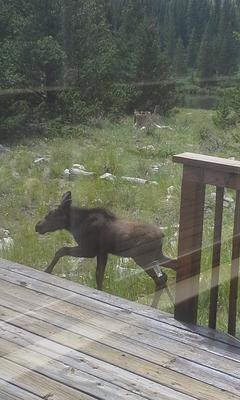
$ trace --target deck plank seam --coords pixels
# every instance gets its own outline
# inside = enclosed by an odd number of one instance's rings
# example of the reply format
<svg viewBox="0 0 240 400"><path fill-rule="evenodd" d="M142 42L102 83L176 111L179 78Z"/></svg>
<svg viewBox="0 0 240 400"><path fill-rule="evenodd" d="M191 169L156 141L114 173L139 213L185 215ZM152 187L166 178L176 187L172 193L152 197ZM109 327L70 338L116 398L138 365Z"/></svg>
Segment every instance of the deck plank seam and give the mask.
<svg viewBox="0 0 240 400"><path fill-rule="evenodd" d="M203 337L208 338L206 339L211 339L215 342L219 342L227 345L230 344L225 341L226 340L221 340L221 338L211 337L203 332L201 333L197 332L196 329L197 327L197 330L201 330L202 326L196 326L198 327L193 326L193 329L192 329L188 327L183 327L174 325L165 320L160 320L151 316L151 317L141 314L140 312L130 311L129 313L136 315L143 316L150 319L155 321L160 322L169 326L174 326L183 331L191 332L192 333L199 334ZM77 292L71 290L67 288L63 288L60 286L46 282L42 280L35 277L33 279L31 276L31 279L59 288L59 289L68 291L77 295L80 296L87 298L92 301L96 301L100 303L102 302L102 301L91 297L85 294L81 294ZM232 346L236 347L236 349L240 350L240 341L238 338L234 338L235 343L231 343L231 347ZM112 308L119 309L126 311L124 308L117 305L115 305L109 304L106 300L105 304ZM19 273L19 275L23 275L26 277L30 279L29 275L25 274ZM232 339L231 335L229 339ZM3 279L3 280L7 281L8 280ZM94 289L90 288L92 289L90 290L96 290ZM78 306L77 304L74 305Z"/></svg>
<svg viewBox="0 0 240 400"><path fill-rule="evenodd" d="M115 303L113 305L101 298L96 298L95 296L101 296L103 292L100 292L93 288L88 287L71 281L64 281L70 284L81 286L85 290L89 289L93 292L91 294L81 293L72 289L65 287L64 288L56 282L52 283L52 282L43 278L43 276L39 277L34 276L29 277L29 273L25 272L25 270L19 270L19 268L28 268L34 271L34 273L42 274L42 271L29 267L22 266L22 265L10 262L10 265L2 268L11 272L19 274L32 279L46 284L51 285L60 289L68 291L97 302L102 303L114 308L119 309L130 314L139 315L152 320L163 323L169 326L174 326L181 330L193 333L199 334L204 337L209 338L215 341L218 341L225 344L230 344L217 336L218 332L208 330L207 335L205 327L189 324L186 326L173 319L170 315L166 313L161 311L161 314L166 315L166 319L159 320L159 316L142 314L143 310L139 311L129 309L127 311L125 307ZM105 292L106 295L113 299L112 301L116 300L124 302L126 307L128 302L128 306L132 303L136 306L140 306L144 307L149 308L149 306L138 303L131 302L132 301L126 299L114 298L114 295ZM231 341L230 345L240 349L240 339L234 338L230 335L225 334ZM59 277L50 275L47 279L59 281ZM150 308L148 311L155 314L156 310ZM0 268L1 266L1 258L0 260ZM12 268L12 264L16 266ZM169 318L171 318L171 322L169 322ZM212 337L209 333L211 331ZM94 298L90 296L94 295Z"/></svg>
<svg viewBox="0 0 240 400"><path fill-rule="evenodd" d="M124 334L120 334L120 338L125 338L132 341L133 343L136 342L141 346L148 346L148 347L171 356L180 360L183 360L191 364L195 364L205 368L210 369L221 374L226 375L235 379L240 379L240 377L236 375L230 373L226 371L219 370L219 369L213 366L204 364L201 362L192 360L191 358L182 355L176 354L168 350L165 350L161 348L145 342L141 341L136 338L133 339L128 337ZM46 323L46 321L36 315L35 310L34 310L24 314L41 321ZM109 335L109 333L117 338L118 334L116 332L112 331L105 330L102 328L100 329L104 331ZM240 368L240 361L235 359L230 359L229 357L224 357L234 362L235 363L239 363ZM61 317L65 315L58 311L54 311L55 314ZM107 346L120 351L124 351L118 348L109 345L105 345ZM96 326L88 321L87 325L90 325L94 329ZM52 324L52 325L62 329L62 326L58 324ZM90 339L98 343L102 344L102 342L94 339ZM75 334L77 334L74 330L66 329ZM10 307L5 307L14 311L16 311ZM217 354L218 357L225 358L221 355ZM80 335L84 337L88 337L82 334ZM202 351L207 353L207 350L202 350ZM125 352L129 354L133 355L133 353ZM53 311L47 307L44 308ZM74 320L76 318L70 317ZM76 319L76 321L83 322ZM153 363L153 361L147 360ZM155 363L157 365L161 365L156 363Z"/></svg>
<svg viewBox="0 0 240 400"><path fill-rule="evenodd" d="M217 353L211 350L201 348L201 351L206 352L211 352L211 354L215 354L217 356L231 360L237 362L240 360L232 358L230 356L221 354L222 353ZM165 337L163 338L169 339L169 338L168 336L162 333L155 332L154 330L148 330L151 332L155 333L161 337ZM183 343L185 344L183 345L195 347L191 344L191 345L182 341L183 340L178 340L174 338L170 338L172 340L175 341L179 343ZM81 308L84 308L85 310L89 310L86 306L82 305ZM35 292L35 290L31 288L27 287L25 288L28 289L32 291L33 292ZM116 318L117 320L122 322L124 323L126 322L120 319L121 318ZM21 285L14 283L11 284L18 286L16 287L21 287ZM72 303L61 299L61 301L65 301L69 304L74 304ZM52 298L57 299L57 298L50 295L47 296ZM48 310L52 311L51 309L46 306L44 308L48 309ZM73 305L80 308L80 305L75 304ZM40 293L46 296L43 292L37 292ZM137 325L134 324L132 325L137 327L138 325ZM199 349L198 345L194 346ZM3 279L4 281L8 282L7 280ZM57 313L61 314L60 312Z"/></svg>
<svg viewBox="0 0 240 400"><path fill-rule="evenodd" d="M182 375L192 380L200 382L205 385L208 385L214 388L219 390L219 389L220 388L212 384L201 380L194 377L190 377L184 373L179 372L172 369L167 365L161 365L151 361L151 364L162 367L176 373L180 375ZM220 389L221 390L224 390L222 391L227 392L232 395L233 393L228 391L224 389ZM111 346L107 346L115 350L116 350L120 351L116 348ZM154 382L156 383L160 383L154 379L150 379ZM9 323L17 328L19 327L14 324L12 324L11 322ZM165 386L172 389L172 387L166 384ZM183 394L187 394L186 392L178 391ZM144 358L140 357L137 358L139 358L145 361L146 361ZM127 370L125 371L132 372L132 371L128 369L124 369ZM88 355L88 354L83 351L82 352L83 354ZM39 337L44 338L44 336L40 335L39 336ZM98 360L102 361L100 358L96 357ZM143 377L145 377L144 376L140 374L136 374ZM208 369L212 370L211 369L214 371L213 367ZM57 325L53 324L51 325L58 327ZM72 333L76 333L75 332L67 330ZM126 352L127 354L132 355L131 353ZM31 332L26 329L26 331L31 333ZM239 380L239 378L234 378L236 377L233 378ZM95 341L97 342L101 344L101 342ZM44 321L40 319L40 320L44 322ZM224 375L228 375L226 374L224 373ZM71 347L68 348L72 349ZM54 342L56 341L54 340L53 340ZM116 364L111 364L114 365ZM218 372L220 371L215 371Z"/></svg>
<svg viewBox="0 0 240 400"><path fill-rule="evenodd" d="M217 357L225 358L229 360L237 363L240 362L240 360L235 358L231 358L230 356L210 351L211 353ZM61 311L53 309L49 307L49 303L47 305L42 308L46 310L47 310L51 313L58 315L62 318L65 314L61 313ZM200 348L191 344L187 343L184 343L186 347L190 349L195 347L199 350L204 353L204 352L209 353L209 350L204 348ZM166 335L159 335L157 336L163 337L167 339L169 339L174 342L181 343L182 345L183 342L170 337L170 338ZM146 345L150 344L134 338L133 340ZM81 319L76 318L76 316L70 316L68 317L72 319L81 322ZM159 347L154 346L154 348L156 348L160 350L161 351L165 351L166 353L166 350L162 349ZM124 333L120 335L126 337L128 341L130 339ZM92 326L94 329L95 325L89 322L88 321L88 325ZM117 335L117 332L113 330L114 331L110 331L112 335L113 334ZM155 333L147 329L146 333ZM29 313L33 312L35 314L38 309L33 310ZM11 295L10 295L13 298L19 298ZM85 310L89 311L89 309L85 308ZM116 320L112 318L113 322ZM185 357L186 361L187 360L189 359ZM105 329L101 327L101 330ZM139 338L140 339L141 339L141 334ZM181 354L180 357L182 357ZM142 328L137 328L140 329Z"/></svg>

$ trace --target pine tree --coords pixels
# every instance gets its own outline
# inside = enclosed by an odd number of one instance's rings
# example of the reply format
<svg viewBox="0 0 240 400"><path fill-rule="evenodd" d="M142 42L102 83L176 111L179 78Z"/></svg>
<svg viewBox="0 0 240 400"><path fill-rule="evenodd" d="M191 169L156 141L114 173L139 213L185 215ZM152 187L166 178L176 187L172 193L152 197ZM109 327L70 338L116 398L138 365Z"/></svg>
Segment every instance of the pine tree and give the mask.
<svg viewBox="0 0 240 400"><path fill-rule="evenodd" d="M32 0L28 10L28 14L27 23L23 32L23 37L24 43L22 55L22 69L26 75L26 85L40 88L44 92L45 100L51 107L55 101L55 92L51 89L57 85L62 78L64 53L62 46L60 35L61 19L61 4L54 0Z"/></svg>
<svg viewBox="0 0 240 400"><path fill-rule="evenodd" d="M199 75L202 80L207 80L212 77L215 73L215 63L213 58L212 55L213 48L212 48L210 32L209 26L208 26L205 31L202 39L199 51L197 65L198 63L198 71Z"/></svg>
<svg viewBox="0 0 240 400"><path fill-rule="evenodd" d="M170 63L173 64L175 51L176 49L176 43L177 39L176 28L175 18L174 5L173 0L171 0L168 5L166 11L166 13L164 22L165 32L164 30L165 44L165 51L169 60Z"/></svg>
<svg viewBox="0 0 240 400"><path fill-rule="evenodd" d="M177 42L176 50L175 54L174 65L174 70L177 75L177 76L181 76L185 74L187 72L186 61L186 54L182 39L180 37Z"/></svg>
<svg viewBox="0 0 240 400"><path fill-rule="evenodd" d="M189 68L194 68L196 64L197 57L199 46L197 35L195 29L193 29L192 33L191 33L187 49L186 63Z"/></svg>
<svg viewBox="0 0 240 400"><path fill-rule="evenodd" d="M217 40L218 38L217 51L217 69L219 74L223 75L227 75L237 70L239 53L236 41L233 32L238 30L238 25L236 19L236 15L237 15L234 3L229 0L224 0L222 6L219 18L219 26Z"/></svg>

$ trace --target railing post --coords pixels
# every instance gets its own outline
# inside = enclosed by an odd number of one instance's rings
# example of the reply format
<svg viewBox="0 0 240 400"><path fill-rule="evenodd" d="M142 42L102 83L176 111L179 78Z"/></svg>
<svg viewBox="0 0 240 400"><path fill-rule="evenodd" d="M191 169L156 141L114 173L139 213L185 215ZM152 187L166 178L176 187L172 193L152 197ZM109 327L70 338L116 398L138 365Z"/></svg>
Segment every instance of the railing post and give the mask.
<svg viewBox="0 0 240 400"><path fill-rule="evenodd" d="M229 306L228 327L228 333L232 335L236 335L236 321L237 309L238 287L239 261L240 253L240 191L238 190L236 194L236 202L234 220L233 238L232 253L231 276L230 280L229 301Z"/></svg>
<svg viewBox="0 0 240 400"><path fill-rule="evenodd" d="M204 210L205 189L205 185L191 180L192 167L184 166L183 175L181 199L180 222L178 256L178 263L176 291L175 312L175 318L182 321L186 322L197 323L197 318L198 294L199 290L199 279L201 258L202 238ZM194 172L201 173L200 170Z"/></svg>
<svg viewBox="0 0 240 400"><path fill-rule="evenodd" d="M224 188L229 188L236 191L236 198L232 246L231 275L230 280L229 303L228 333L235 335L236 331L237 302L238 292L238 284L240 249L240 161L238 161L192 153L184 153L173 157L174 162L183 163L183 173L180 216L178 255L178 264L176 282L175 318L181 321L195 323L197 322L197 316L199 289L199 280L201 260L205 191L206 184L216 186L216 201L214 225L212 272L210 296L209 326L215 328L216 324L218 293L220 260L221 256L221 241L223 212Z"/></svg>

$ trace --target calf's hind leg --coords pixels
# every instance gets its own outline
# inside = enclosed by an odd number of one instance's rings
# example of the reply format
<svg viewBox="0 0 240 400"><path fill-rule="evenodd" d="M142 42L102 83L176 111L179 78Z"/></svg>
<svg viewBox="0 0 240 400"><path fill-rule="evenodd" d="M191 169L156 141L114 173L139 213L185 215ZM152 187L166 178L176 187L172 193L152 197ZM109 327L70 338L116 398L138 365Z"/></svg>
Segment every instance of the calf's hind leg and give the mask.
<svg viewBox="0 0 240 400"><path fill-rule="evenodd" d="M160 274L158 275L155 270L151 265L150 267L144 268L145 272L154 280L155 284L155 291L153 299L151 306L152 307L156 308L158 305L162 292L163 289L167 287L167 276L165 273L161 272L161 276Z"/></svg>
<svg viewBox="0 0 240 400"><path fill-rule="evenodd" d="M147 274L152 278L155 284L155 291L153 299L151 306L155 308L156 308L159 302L162 293L161 290L167 287L166 282L167 284L167 275L160 270L160 266L157 262L153 262L149 264L148 265L145 261L143 264L143 260L139 257L134 258L134 260L138 265L142 267Z"/></svg>

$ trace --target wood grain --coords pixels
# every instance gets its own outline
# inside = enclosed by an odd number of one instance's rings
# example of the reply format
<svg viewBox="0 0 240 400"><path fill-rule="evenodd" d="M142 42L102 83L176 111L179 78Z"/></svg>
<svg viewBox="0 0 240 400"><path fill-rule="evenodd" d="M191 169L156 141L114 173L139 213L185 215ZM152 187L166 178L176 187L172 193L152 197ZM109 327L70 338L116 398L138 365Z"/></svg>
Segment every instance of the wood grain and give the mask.
<svg viewBox="0 0 240 400"><path fill-rule="evenodd" d="M223 158L210 156L206 155L186 152L181 154L173 156L173 161L177 163L181 163L182 164L199 168L204 168L210 170L216 170L220 172L232 173L236 174L240 174L240 161Z"/></svg>
<svg viewBox="0 0 240 400"><path fill-rule="evenodd" d="M212 258L212 270L210 296L209 319L209 327L216 330L217 310L218 297L219 279L221 249L222 227L223 211L224 189L217 187L216 190L216 200L215 209L214 226L214 230Z"/></svg>
<svg viewBox="0 0 240 400"><path fill-rule="evenodd" d="M184 324L172 325L165 321L173 320L168 316L146 307L146 316L143 311L144 307L136 305L119 299L114 303L114 296L110 296L111 301L108 305L109 296L63 280L25 267L17 266L15 273L8 263L0 271L0 355L4 363L2 379L7 383L11 379L11 384L38 397L43 396L42 390L45 380L47 389L54 390L56 399L62 399L60 391L61 387L67 400L76 392L85 398L115 399L148 399L179 400L208 399L235 400L239 398L240 376L240 348L237 341L228 342L228 337L218 334L216 341L207 335L212 331L207 328L207 334L202 336ZM35 387L38 376L40 380L40 387ZM147 316L148 309L153 313Z"/></svg>
<svg viewBox="0 0 240 400"><path fill-rule="evenodd" d="M199 288L199 280L201 257L204 211L205 185L189 180L189 170L184 167L183 174L181 195L180 220L178 250L178 265L176 281L176 295L174 315L177 320L196 324L197 320L197 315Z"/></svg>
<svg viewBox="0 0 240 400"><path fill-rule="evenodd" d="M111 314L114 318L123 319L129 324L129 319L137 321L140 325L145 324L150 328L151 325L157 331L161 331L166 330L172 333L175 337L193 341L199 345L199 341L206 344L210 350L215 346L221 350L222 346L225 351L234 349L234 353L240 354L240 340L229 335L224 335L215 330L191 324L182 323L174 319L172 315L153 309L153 308L102 292L56 276L45 274L38 270L5 260L0 259L0 274L3 279L22 285L23 282L28 289L32 288L38 291L41 287L41 292L49 294L53 292L57 288L61 289L56 297L68 301L74 304L87 308L91 305L92 308L97 310L100 315ZM40 285L36 289L36 285ZM211 339L210 343L207 339Z"/></svg>

